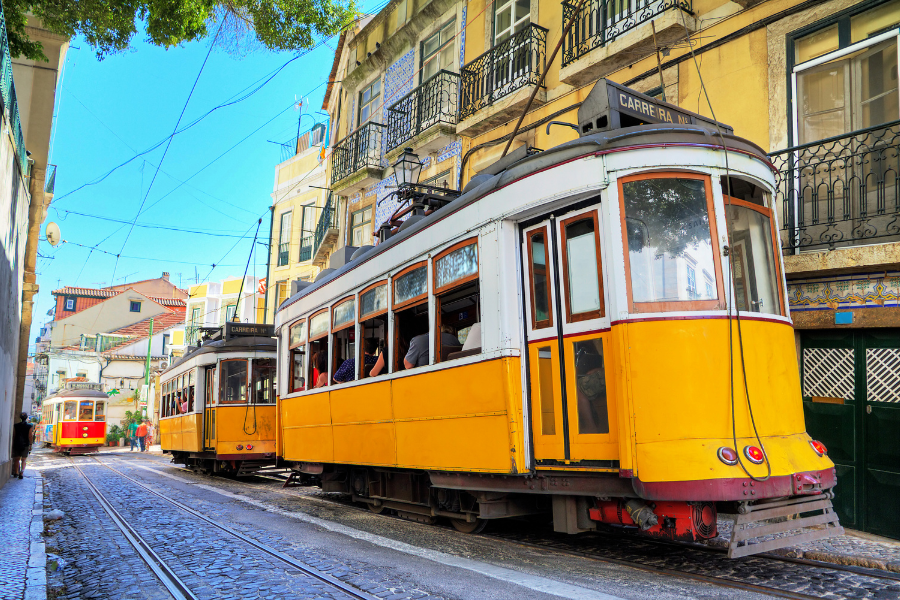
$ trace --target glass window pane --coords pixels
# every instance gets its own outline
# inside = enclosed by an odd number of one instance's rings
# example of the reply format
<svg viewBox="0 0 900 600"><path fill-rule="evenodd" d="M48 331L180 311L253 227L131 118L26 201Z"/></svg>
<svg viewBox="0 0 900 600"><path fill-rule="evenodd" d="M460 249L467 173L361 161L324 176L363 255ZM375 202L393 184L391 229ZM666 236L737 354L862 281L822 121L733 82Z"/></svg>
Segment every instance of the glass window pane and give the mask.
<svg viewBox="0 0 900 600"><path fill-rule="evenodd" d="M555 422L555 409L554 396L556 388L553 377L553 364L551 348L549 347L538 348L538 368L541 416L541 431L543 435L556 435Z"/></svg>
<svg viewBox="0 0 900 600"><path fill-rule="evenodd" d="M260 359L254 360L253 367L253 384L254 396L253 401L258 404L271 404L275 402L276 359Z"/></svg>
<svg viewBox="0 0 900 600"><path fill-rule="evenodd" d="M543 321L549 321L550 317L549 306L549 296L548 275L546 263L546 254L544 233L531 236L531 254L533 279L532 284L534 319L536 323Z"/></svg>
<svg viewBox="0 0 900 600"><path fill-rule="evenodd" d="M395 281L395 304L401 303L427 292L427 268L424 266L407 273Z"/></svg>
<svg viewBox="0 0 900 600"><path fill-rule="evenodd" d="M523 19L529 17L530 7L530 0L516 0L515 6L516 10L515 20L517 23Z"/></svg>
<svg viewBox="0 0 900 600"><path fill-rule="evenodd" d="M355 314L355 300L349 300L335 307L334 312L334 321L333 325L335 328L348 323L353 322Z"/></svg>
<svg viewBox="0 0 900 600"><path fill-rule="evenodd" d="M645 179L623 183L628 251L633 302L653 302L699 300L715 300L704 287L692 296L687 287L687 266L715 275L715 267L707 202L704 181L696 179L672 178Z"/></svg>
<svg viewBox="0 0 900 600"><path fill-rule="evenodd" d="M806 36L795 41L795 65L823 55L833 51L839 49L838 24L829 27Z"/></svg>
<svg viewBox="0 0 900 600"><path fill-rule="evenodd" d="M900 22L900 1L894 0L878 7L854 16L850 19L851 44L868 38L889 28L894 27Z"/></svg>
<svg viewBox="0 0 900 600"><path fill-rule="evenodd" d="M84 401L79 401L79 408L78 421L93 421L93 416L94 402L89 400Z"/></svg>
<svg viewBox="0 0 900 600"><path fill-rule="evenodd" d="M246 403L247 399L247 360L227 360L220 363L222 370L220 383L219 404L240 403Z"/></svg>
<svg viewBox="0 0 900 600"><path fill-rule="evenodd" d="M731 243L734 274L734 292L738 310L771 314L780 314L778 282L769 217L749 208L733 205L726 207L733 237Z"/></svg>
<svg viewBox="0 0 900 600"><path fill-rule="evenodd" d="M423 54L426 59L436 52L440 45L440 34L436 33L428 38L423 45Z"/></svg>
<svg viewBox="0 0 900 600"><path fill-rule="evenodd" d="M364 316L387 308L387 285L381 285L365 293L361 297L361 314Z"/></svg>
<svg viewBox="0 0 900 600"><path fill-rule="evenodd" d="M294 392L303 391L305 388L305 379L304 375L305 371L305 352L303 352L303 348L292 351L292 386L291 391Z"/></svg>
<svg viewBox="0 0 900 600"><path fill-rule="evenodd" d="M306 325L305 319L293 325L290 329L290 346L293 347L305 341Z"/></svg>
<svg viewBox="0 0 900 600"><path fill-rule="evenodd" d="M598 275L598 267L599 259L596 247L593 217L566 225L566 245L568 276L569 306L573 315L600 310L601 305Z"/></svg>
<svg viewBox="0 0 900 600"><path fill-rule="evenodd" d="M105 421L105 402L99 401L96 404L96 408L94 418L95 421Z"/></svg>
<svg viewBox="0 0 900 600"><path fill-rule="evenodd" d="M578 428L579 434L609 434L609 427L604 363L602 339L598 338L590 340L573 342L573 351L575 363L575 371L578 417Z"/></svg>
<svg viewBox="0 0 900 600"><path fill-rule="evenodd" d="M317 336L328 331L329 320L327 311L310 318L309 333L310 338Z"/></svg>
<svg viewBox="0 0 900 600"><path fill-rule="evenodd" d="M897 120L900 115L900 104L898 100L897 61L897 45L895 41L877 48L867 53L858 59L861 85L860 90L862 109L861 120L855 128L865 128Z"/></svg>
<svg viewBox="0 0 900 600"><path fill-rule="evenodd" d="M76 416L76 401L66 401L64 404L64 420L75 420Z"/></svg>
<svg viewBox="0 0 900 600"><path fill-rule="evenodd" d="M477 273L478 267L477 244L473 243L453 251L437 260L435 264L437 287L439 288L456 281Z"/></svg>

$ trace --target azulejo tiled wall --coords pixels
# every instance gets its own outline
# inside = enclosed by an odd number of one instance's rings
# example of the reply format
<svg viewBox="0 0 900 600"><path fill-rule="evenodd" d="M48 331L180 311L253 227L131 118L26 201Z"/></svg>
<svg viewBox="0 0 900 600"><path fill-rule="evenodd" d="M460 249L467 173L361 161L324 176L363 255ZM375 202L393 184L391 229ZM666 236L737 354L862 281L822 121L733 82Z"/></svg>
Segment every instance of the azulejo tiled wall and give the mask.
<svg viewBox="0 0 900 600"><path fill-rule="evenodd" d="M379 111L379 118L382 118L388 108L402 98L414 88L415 62L415 50L413 49L402 56L396 61L385 71L383 103L383 109ZM380 122L384 123L383 119Z"/></svg>
<svg viewBox="0 0 900 600"><path fill-rule="evenodd" d="M793 280L788 283L788 294L791 311L830 310L890 306L900 306L900 271L821 278L812 278L800 280Z"/></svg>

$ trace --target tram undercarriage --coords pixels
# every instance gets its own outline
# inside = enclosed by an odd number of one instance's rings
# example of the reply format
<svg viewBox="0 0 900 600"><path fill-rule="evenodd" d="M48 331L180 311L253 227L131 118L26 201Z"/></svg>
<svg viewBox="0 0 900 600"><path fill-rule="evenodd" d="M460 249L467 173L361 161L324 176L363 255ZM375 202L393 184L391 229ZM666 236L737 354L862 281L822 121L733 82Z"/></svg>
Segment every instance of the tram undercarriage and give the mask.
<svg viewBox="0 0 900 600"><path fill-rule="evenodd" d="M275 455L271 454L264 454L249 457L243 456L239 459L228 457L219 456L212 452L184 452L172 451L173 462L183 464L192 471L209 475L218 475L238 477L277 473L283 473L284 469L276 465Z"/></svg>

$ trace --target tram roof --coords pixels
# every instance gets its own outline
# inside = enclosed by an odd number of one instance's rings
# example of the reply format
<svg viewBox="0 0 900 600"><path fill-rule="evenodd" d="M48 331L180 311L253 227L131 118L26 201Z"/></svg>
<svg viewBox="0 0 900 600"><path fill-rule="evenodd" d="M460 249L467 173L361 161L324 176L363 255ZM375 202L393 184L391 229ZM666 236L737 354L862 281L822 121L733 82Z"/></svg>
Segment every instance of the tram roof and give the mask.
<svg viewBox="0 0 900 600"><path fill-rule="evenodd" d="M275 338L269 337L248 336L246 337L239 337L226 340L209 341L180 358L168 367L163 373L170 371L190 359L203 354L212 353L242 351L240 350L253 351L263 351L270 350L274 352L277 348L277 342Z"/></svg>
<svg viewBox="0 0 900 600"><path fill-rule="evenodd" d="M752 142L725 130L720 133L713 124L684 124L660 123L628 127L586 135L543 151L528 155L525 145L475 174L464 188L463 194L448 204L386 240L324 277L304 287L281 304L278 310L291 305L307 295L323 287L342 275L409 238L433 223L479 200L497 189L529 175L590 154L669 145L708 147L723 149L723 139L727 149L756 157L768 164L769 160L764 150Z"/></svg>
<svg viewBox="0 0 900 600"><path fill-rule="evenodd" d="M63 389L45 399L45 402L49 400L69 398L73 397L82 398L86 398L109 399L106 393L98 390L90 389Z"/></svg>

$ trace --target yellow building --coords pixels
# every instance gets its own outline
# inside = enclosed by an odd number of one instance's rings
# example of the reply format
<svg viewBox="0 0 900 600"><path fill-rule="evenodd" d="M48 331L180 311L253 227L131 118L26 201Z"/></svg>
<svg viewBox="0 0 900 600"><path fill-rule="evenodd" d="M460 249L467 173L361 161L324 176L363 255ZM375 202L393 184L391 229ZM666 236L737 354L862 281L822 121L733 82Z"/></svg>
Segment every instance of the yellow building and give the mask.
<svg viewBox="0 0 900 600"><path fill-rule="evenodd" d="M173 354L181 357L189 346L196 345L200 337L200 329L204 327L219 327L224 325L226 321L234 320L237 312L237 319L241 322L261 323L263 318L264 296L260 291L261 279L249 275L244 278L239 277L207 282L190 286L185 317L184 331L180 337L177 331L171 342Z"/></svg>
<svg viewBox="0 0 900 600"><path fill-rule="evenodd" d="M769 153L780 184L772 203L778 215L792 317L795 326L808 430L832 449L840 480L836 505L844 525L900 538L895 521L879 517L878 509L900 493L900 454L884 450L883 440L895 438L900 388L900 107L897 52L900 0L413 0L392 0L380 13L360 21L342 35L324 104L334 125L328 180L339 207L339 245L370 245L378 228L396 209L392 163L403 148L411 147L424 164L419 182L459 189L502 155L519 118L523 119L509 149L536 152L579 137L577 110L597 80L603 78L727 124ZM626 126L654 120L637 109ZM736 294L737 309L747 301ZM612 124L593 123L595 131Z"/></svg>

